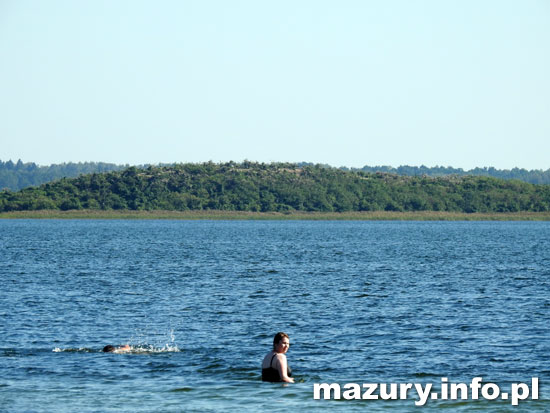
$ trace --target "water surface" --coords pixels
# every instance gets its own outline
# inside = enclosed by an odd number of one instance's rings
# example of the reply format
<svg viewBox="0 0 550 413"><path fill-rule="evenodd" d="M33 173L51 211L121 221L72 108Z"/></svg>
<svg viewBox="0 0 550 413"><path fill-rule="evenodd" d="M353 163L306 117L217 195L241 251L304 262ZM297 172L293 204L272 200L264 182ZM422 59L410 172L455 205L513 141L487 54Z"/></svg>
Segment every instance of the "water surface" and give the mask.
<svg viewBox="0 0 550 413"><path fill-rule="evenodd" d="M101 411L146 412L219 411L235 408L249 412L298 408L304 411L418 411L413 401L313 401L314 382L417 382L439 384L441 376L468 383L477 375L508 388L511 382L530 382L532 376L540 379L541 400L525 402L514 408L504 401L430 401L423 410L472 411L549 411L550 283L550 222L416 222L198 221L0 220L0 410L14 412L92 412ZM286 331L292 340L288 358L298 383L288 386L260 382L260 363L277 331ZM101 354L103 345L129 343L137 349L131 354Z"/></svg>

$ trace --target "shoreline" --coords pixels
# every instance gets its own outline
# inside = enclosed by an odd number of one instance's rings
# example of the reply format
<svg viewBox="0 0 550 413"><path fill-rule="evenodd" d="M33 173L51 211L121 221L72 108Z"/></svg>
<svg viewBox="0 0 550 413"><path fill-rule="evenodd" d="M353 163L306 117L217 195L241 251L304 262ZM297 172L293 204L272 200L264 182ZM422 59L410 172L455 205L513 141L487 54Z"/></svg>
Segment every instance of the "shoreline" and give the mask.
<svg viewBox="0 0 550 413"><path fill-rule="evenodd" d="M370 221L386 221L390 220L405 221L550 221L550 211L546 212L489 213L469 213L430 211L404 212L382 211L341 212L292 212L288 213L272 212L220 211L216 210L198 211L173 211L157 210L153 211L107 210L71 210L67 211L47 210L37 211L13 211L0 213L0 219L106 219L139 220L347 220Z"/></svg>

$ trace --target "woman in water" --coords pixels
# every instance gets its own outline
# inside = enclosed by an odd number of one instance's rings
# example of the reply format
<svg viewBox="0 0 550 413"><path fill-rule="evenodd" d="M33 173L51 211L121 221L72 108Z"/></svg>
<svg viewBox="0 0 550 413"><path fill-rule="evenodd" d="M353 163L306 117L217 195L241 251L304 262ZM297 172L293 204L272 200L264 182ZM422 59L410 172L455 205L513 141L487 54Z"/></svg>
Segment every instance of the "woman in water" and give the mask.
<svg viewBox="0 0 550 413"><path fill-rule="evenodd" d="M262 363L262 381L275 382L285 382L294 383L294 380L291 376L291 370L287 363L286 357L285 355L289 348L289 336L283 332L278 332L275 336L273 342L273 350L266 355Z"/></svg>

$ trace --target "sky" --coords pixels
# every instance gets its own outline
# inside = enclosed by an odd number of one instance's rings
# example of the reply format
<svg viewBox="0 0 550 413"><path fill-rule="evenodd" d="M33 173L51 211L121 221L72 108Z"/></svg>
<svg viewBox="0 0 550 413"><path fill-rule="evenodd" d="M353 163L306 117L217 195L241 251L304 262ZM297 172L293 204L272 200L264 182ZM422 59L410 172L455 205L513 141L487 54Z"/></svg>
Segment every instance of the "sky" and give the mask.
<svg viewBox="0 0 550 413"><path fill-rule="evenodd" d="M208 161L309 162L352 167L383 165L437 166L549 169L550 161L550 0L332 0L263 1L259 0L0 0L0 159L44 164L93 161L132 165Z"/></svg>

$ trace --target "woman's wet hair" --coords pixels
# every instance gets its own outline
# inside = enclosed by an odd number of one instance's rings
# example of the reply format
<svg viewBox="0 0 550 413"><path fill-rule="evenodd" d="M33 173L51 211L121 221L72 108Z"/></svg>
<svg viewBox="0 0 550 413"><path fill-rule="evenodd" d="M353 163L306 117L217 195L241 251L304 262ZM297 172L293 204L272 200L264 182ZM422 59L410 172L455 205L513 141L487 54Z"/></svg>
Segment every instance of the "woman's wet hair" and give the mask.
<svg viewBox="0 0 550 413"><path fill-rule="evenodd" d="M279 332L274 336L273 343L273 347L275 348L280 341L284 338L290 339L289 338L288 334L287 334L283 332Z"/></svg>
<svg viewBox="0 0 550 413"><path fill-rule="evenodd" d="M111 345L107 345L101 350L104 352L114 352L116 350L115 346Z"/></svg>

